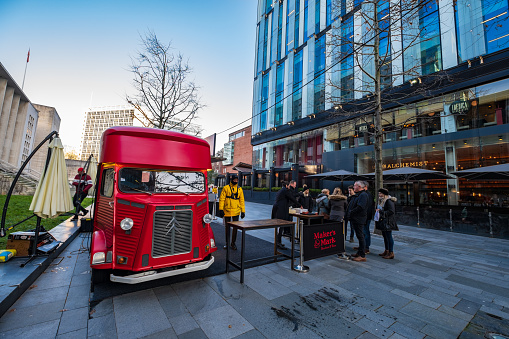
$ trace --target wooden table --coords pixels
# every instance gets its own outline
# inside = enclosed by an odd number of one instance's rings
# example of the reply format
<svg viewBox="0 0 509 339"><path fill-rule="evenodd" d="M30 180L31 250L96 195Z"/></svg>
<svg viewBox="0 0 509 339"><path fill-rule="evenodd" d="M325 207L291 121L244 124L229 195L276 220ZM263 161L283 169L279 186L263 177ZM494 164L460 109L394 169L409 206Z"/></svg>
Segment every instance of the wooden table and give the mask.
<svg viewBox="0 0 509 339"><path fill-rule="evenodd" d="M229 264L240 270L240 283L244 283L244 273L245 263L260 261L272 258L276 261L279 256L282 256L291 259L291 267L293 270L294 258L294 228L295 222L278 219L267 219L263 220L254 220L238 221L226 222L226 238L230 240L230 227L237 229L242 231L241 248L241 260L240 265L230 260L230 247L227 239L226 268L226 272L229 273ZM245 259L245 235L246 231L260 229L267 229L270 228L274 228L274 255L268 257L252 259L247 261ZM281 252L277 251L277 227L286 227L291 225L291 241L292 243L290 256Z"/></svg>

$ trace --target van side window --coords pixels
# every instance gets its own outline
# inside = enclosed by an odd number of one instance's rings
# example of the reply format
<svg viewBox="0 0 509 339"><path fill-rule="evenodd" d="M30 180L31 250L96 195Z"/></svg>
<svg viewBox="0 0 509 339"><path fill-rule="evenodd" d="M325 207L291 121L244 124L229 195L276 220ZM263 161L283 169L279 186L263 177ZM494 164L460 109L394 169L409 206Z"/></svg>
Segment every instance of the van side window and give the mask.
<svg viewBox="0 0 509 339"><path fill-rule="evenodd" d="M114 185L114 173L115 173L113 168L111 168L103 170L101 187L101 191L100 192L102 196L111 197L112 197L113 193Z"/></svg>

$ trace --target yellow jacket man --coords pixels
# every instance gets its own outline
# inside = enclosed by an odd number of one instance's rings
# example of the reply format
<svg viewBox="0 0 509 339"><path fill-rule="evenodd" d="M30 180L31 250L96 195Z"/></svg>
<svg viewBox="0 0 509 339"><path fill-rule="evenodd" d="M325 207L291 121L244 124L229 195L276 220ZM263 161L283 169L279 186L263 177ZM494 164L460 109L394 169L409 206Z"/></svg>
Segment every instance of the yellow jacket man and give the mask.
<svg viewBox="0 0 509 339"><path fill-rule="evenodd" d="M219 201L219 216L223 218L226 233L226 223L230 221L239 221L239 216L244 219L245 215L245 205L243 191L241 187L238 187L238 179L237 175L232 175L230 179L230 184L223 187ZM233 229L231 241L231 247L234 251L237 249L236 245L237 229ZM225 235L226 242L225 249L229 241Z"/></svg>

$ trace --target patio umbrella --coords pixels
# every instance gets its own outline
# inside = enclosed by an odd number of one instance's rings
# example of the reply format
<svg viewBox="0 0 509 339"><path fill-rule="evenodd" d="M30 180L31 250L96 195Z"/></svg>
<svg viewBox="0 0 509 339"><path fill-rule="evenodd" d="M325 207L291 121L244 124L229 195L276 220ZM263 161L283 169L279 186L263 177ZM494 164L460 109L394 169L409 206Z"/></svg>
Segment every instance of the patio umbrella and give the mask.
<svg viewBox="0 0 509 339"><path fill-rule="evenodd" d="M41 179L38 184L31 204L29 210L33 211L36 215L42 218L53 218L74 208L67 179L67 171L62 143L60 138L55 138L49 143L49 148L51 153L48 165Z"/></svg>
<svg viewBox="0 0 509 339"><path fill-rule="evenodd" d="M470 180L509 180L509 164L501 164L498 165L469 169L455 172L451 172L456 176Z"/></svg>
<svg viewBox="0 0 509 339"><path fill-rule="evenodd" d="M328 180L335 181L341 181L341 188L343 191L343 181L345 180L350 181L361 180L365 180L369 179L369 177L352 172L344 170L335 170L337 171L333 171L317 174L306 176L306 178L315 178Z"/></svg>
<svg viewBox="0 0 509 339"><path fill-rule="evenodd" d="M449 175L439 171L429 170L418 168L406 167L399 168L388 170L383 171L383 179L387 181L405 181L407 190L407 205L408 203L408 182L411 181L427 180L436 179L456 179ZM375 174L374 172L363 175L374 178Z"/></svg>

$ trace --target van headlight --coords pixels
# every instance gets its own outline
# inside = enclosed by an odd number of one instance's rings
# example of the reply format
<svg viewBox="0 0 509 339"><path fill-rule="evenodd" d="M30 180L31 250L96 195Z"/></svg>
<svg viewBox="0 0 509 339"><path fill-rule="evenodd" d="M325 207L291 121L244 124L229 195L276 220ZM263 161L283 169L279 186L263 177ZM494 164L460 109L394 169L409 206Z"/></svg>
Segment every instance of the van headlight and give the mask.
<svg viewBox="0 0 509 339"><path fill-rule="evenodd" d="M129 218L125 218L120 222L120 226L122 230L126 231L130 230L133 226L134 225L133 220Z"/></svg>
<svg viewBox="0 0 509 339"><path fill-rule="evenodd" d="M92 263L93 265L97 264L101 264L106 262L105 261L106 257L104 252L95 252L92 259Z"/></svg>
<svg viewBox="0 0 509 339"><path fill-rule="evenodd" d="M206 214L205 216L204 214L203 220L205 223L210 224L214 219L212 215L210 214Z"/></svg>

